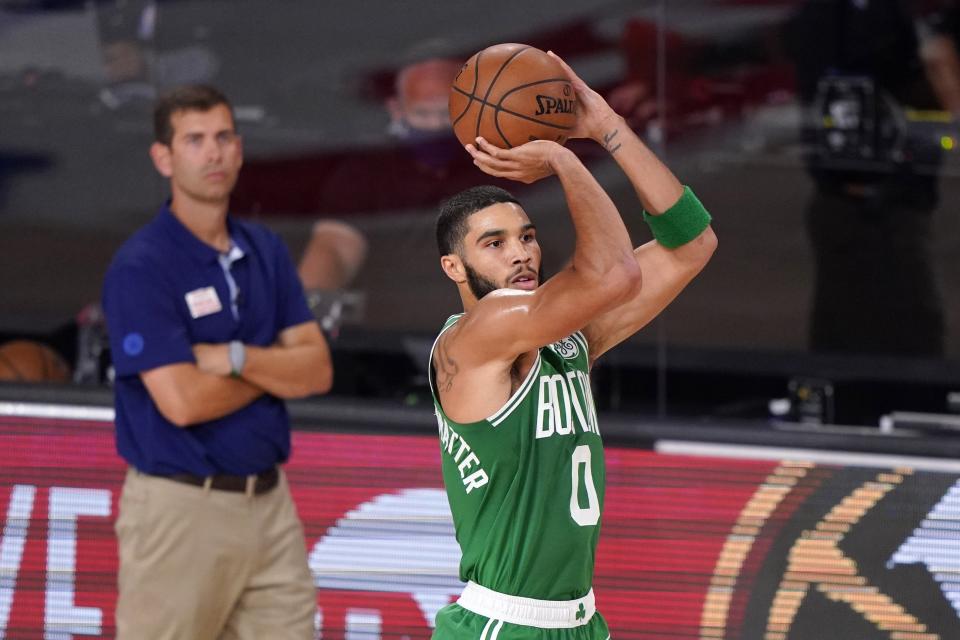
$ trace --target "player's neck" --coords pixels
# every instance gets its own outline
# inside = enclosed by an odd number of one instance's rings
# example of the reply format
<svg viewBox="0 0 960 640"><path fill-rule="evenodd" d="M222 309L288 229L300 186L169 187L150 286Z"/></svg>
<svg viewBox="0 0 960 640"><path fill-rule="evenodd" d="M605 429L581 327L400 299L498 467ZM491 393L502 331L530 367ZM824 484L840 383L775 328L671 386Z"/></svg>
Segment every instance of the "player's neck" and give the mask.
<svg viewBox="0 0 960 640"><path fill-rule="evenodd" d="M217 202L205 202L185 197L178 198L175 193L170 206L171 212L190 232L203 242L211 246L223 254L230 249L230 240L226 222L229 201Z"/></svg>
<svg viewBox="0 0 960 640"><path fill-rule="evenodd" d="M471 310L479 301L473 294L466 282L458 283L458 292L461 298L464 314L469 313Z"/></svg>

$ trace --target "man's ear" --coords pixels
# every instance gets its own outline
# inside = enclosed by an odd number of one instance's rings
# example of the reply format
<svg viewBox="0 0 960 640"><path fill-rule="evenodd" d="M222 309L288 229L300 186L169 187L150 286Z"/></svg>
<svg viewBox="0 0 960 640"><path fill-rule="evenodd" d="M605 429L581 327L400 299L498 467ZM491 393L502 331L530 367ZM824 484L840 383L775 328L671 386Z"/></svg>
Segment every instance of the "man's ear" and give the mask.
<svg viewBox="0 0 960 640"><path fill-rule="evenodd" d="M237 133L237 142L240 162L240 166L243 167L243 153L244 149L243 138Z"/></svg>
<svg viewBox="0 0 960 640"><path fill-rule="evenodd" d="M171 150L169 146L159 142L154 142L151 146L149 152L154 165L157 171L164 177L169 178L172 176L172 165Z"/></svg>
<svg viewBox="0 0 960 640"><path fill-rule="evenodd" d="M441 267L448 278L459 284L466 281L466 273L461 258L455 254L447 254L440 258Z"/></svg>

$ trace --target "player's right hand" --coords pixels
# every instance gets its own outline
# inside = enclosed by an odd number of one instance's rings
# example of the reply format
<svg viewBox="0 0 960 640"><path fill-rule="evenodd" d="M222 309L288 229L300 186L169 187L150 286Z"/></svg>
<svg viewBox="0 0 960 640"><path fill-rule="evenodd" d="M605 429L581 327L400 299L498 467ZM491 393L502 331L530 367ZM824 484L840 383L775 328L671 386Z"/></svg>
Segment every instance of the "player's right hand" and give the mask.
<svg viewBox="0 0 960 640"><path fill-rule="evenodd" d="M513 180L529 184L550 175L554 174L554 161L558 154L571 152L553 141L541 140L532 141L511 149L502 149L491 144L481 137L477 137L475 144L469 144L465 147L472 157L476 166L489 175Z"/></svg>
<svg viewBox="0 0 960 640"><path fill-rule="evenodd" d="M620 118L601 95L592 89L575 73L571 67L552 51L547 51L548 55L555 59L563 68L577 96L577 122L574 128L568 133L568 138L588 138L604 145L604 137L612 122Z"/></svg>

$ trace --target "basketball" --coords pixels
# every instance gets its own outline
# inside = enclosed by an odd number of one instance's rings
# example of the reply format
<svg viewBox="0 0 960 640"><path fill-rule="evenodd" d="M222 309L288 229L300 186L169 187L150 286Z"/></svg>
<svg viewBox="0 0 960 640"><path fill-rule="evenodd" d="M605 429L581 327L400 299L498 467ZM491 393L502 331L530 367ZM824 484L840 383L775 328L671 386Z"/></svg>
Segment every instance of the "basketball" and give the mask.
<svg viewBox="0 0 960 640"><path fill-rule="evenodd" d="M70 378L69 366L53 349L41 343L29 340L14 340L0 345L0 381L29 382L67 382Z"/></svg>
<svg viewBox="0 0 960 640"><path fill-rule="evenodd" d="M457 137L462 144L473 143L480 135L493 145L509 149L532 140L551 140L564 145L576 121L577 102L575 93L561 65L544 51L527 45L508 43L491 46L475 54L463 66L452 84L449 102L450 119Z"/></svg>

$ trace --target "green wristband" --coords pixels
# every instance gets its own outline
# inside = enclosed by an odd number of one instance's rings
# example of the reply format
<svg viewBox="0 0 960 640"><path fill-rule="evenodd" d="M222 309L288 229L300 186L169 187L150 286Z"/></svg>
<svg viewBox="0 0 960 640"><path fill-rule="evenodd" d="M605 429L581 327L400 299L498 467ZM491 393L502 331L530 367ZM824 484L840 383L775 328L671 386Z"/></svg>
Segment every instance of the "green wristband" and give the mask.
<svg viewBox="0 0 960 640"><path fill-rule="evenodd" d="M650 228L654 237L660 244L669 249L675 249L689 242L699 236L707 227L710 223L711 217L702 204L689 187L685 186L681 197L675 204L662 214L654 216L644 211L643 216Z"/></svg>

